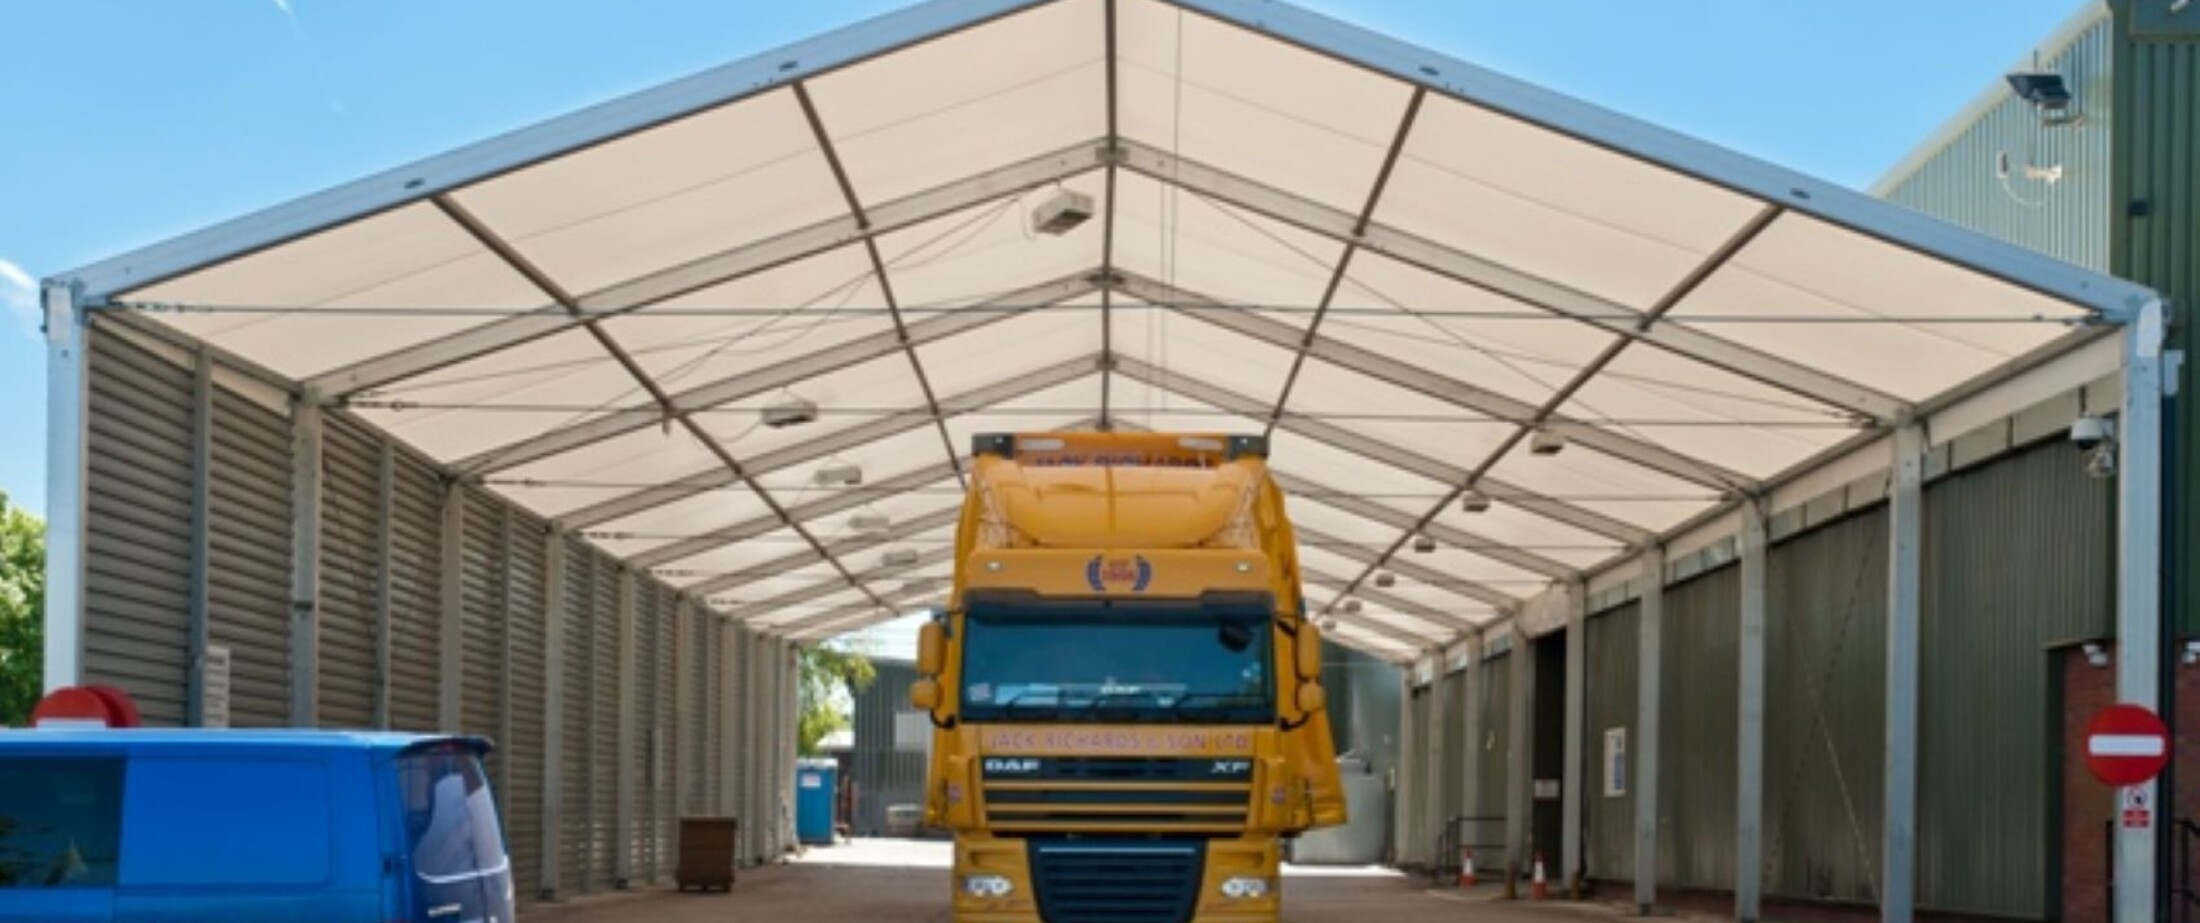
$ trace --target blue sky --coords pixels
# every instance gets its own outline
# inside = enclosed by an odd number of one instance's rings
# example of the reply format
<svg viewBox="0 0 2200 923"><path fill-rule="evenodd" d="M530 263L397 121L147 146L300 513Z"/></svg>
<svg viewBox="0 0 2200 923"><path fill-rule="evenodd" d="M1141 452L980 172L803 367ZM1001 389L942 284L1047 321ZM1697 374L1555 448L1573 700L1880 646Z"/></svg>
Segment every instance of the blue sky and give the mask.
<svg viewBox="0 0 2200 923"><path fill-rule="evenodd" d="M0 146L0 491L34 510L43 509L44 372L30 280L898 7L898 0L807 0L800 2L496 0L390 3L373 0L203 0L154 4L121 0L10 0L0 12L0 33L13 37L0 61L0 113L9 139ZM1832 4L1780 0L1299 0L1305 5L1624 112L1838 182L1866 186L2070 17L2079 0L1850 0Z"/></svg>

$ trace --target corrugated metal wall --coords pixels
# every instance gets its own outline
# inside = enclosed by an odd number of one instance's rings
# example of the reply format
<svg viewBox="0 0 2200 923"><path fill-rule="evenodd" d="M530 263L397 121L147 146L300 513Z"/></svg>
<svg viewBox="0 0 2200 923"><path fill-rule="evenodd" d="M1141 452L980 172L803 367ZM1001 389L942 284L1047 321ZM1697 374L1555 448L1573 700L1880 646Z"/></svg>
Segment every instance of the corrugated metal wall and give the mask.
<svg viewBox="0 0 2200 923"><path fill-rule="evenodd" d="M924 723L925 732L915 740L904 740L896 731L902 722L927 722L923 714L907 705L907 689L918 678L913 663L875 660L876 680L855 697L852 719L853 742L848 777L842 784L853 787L852 816L848 819L856 835L875 836L885 833L887 808L896 804L922 805L931 725Z"/></svg>
<svg viewBox="0 0 2200 923"><path fill-rule="evenodd" d="M175 725L184 723L190 656L190 611L193 501L193 371L164 361L141 347L110 336L92 339L87 446L89 454L86 551L85 680L120 687L134 698L148 724Z"/></svg>
<svg viewBox="0 0 2200 923"><path fill-rule="evenodd" d="M1882 185L1884 198L1951 222L2098 271L2110 270L2109 227L2116 210L2111 199L2113 103L2117 95L2111 85L2114 31L2105 14L2066 47L2041 58L2040 69L2062 75L2074 95L2073 110L2081 120L2067 125L2047 125L2030 104L1997 86L1998 101L1900 179ZM2038 172L2058 169L2060 178L2048 183ZM1999 165L2004 157L2009 164L2005 177Z"/></svg>
<svg viewBox="0 0 2200 923"><path fill-rule="evenodd" d="M1463 671L1445 675L1440 684L1440 694L1443 698L1442 774L1435 782L1438 787L1433 799L1436 817L1444 824L1464 814L1464 791L1467 768L1466 764L1465 719L1466 692L1469 680L1467 673ZM1457 861L1449 857L1435 857L1441 864ZM1441 833L1447 828L1439 827L1437 833Z"/></svg>
<svg viewBox="0 0 2200 923"><path fill-rule="evenodd" d="M661 879L672 871L678 817L685 813L733 813L736 801L757 810L754 856L780 854L792 837L788 763L792 758L790 647L780 638L749 645L716 614L688 609L672 587L646 575L636 579L635 648L621 650L618 562L582 539L564 539L564 585L557 599L547 597L549 525L486 491L465 486L452 496L438 468L346 412L323 410L316 724L329 727L434 730L441 726L445 497L462 504L455 586L461 619L459 729L497 740L490 763L523 898L553 885L543 879L544 823L554 815L561 835L554 892L569 895L613 887L615 852L631 849L636 887ZM196 359L195 352L104 317L92 326L89 416L86 648L88 680L125 687L154 726L188 724L195 613L203 611L205 642L231 650L230 724L275 727L291 723L292 424L288 392L254 372ZM635 725L644 731L621 761L620 656L633 656ZM552 633L562 640L562 709L548 710ZM613 828L622 771L630 786L634 827L622 838ZM730 755L754 759L755 770L732 780L719 774ZM724 657L728 630L755 665ZM555 768L544 763L553 732L565 754ZM738 721L728 710L753 703L756 720ZM562 796L546 805L553 769Z"/></svg>
<svg viewBox="0 0 2200 923"><path fill-rule="evenodd" d="M1735 792L1737 763L1739 572L1731 566L1667 588L1660 663L1663 686L1660 697L1659 867L1661 883L1688 888L1731 889L1734 878Z"/></svg>
<svg viewBox="0 0 2200 923"><path fill-rule="evenodd" d="M1472 770L1477 776L1476 799L1469 813L1484 818L1505 818L1510 814L1507 798L1511 749L1510 727L1511 679L1511 658L1509 654L1500 654L1486 660L1470 673L1476 684L1476 709L1482 735L1473 745ZM1477 823L1473 837L1478 843L1502 843L1506 824L1500 820ZM1483 847L1476 850L1477 865L1493 872L1505 868L1506 857L1502 848Z"/></svg>
<svg viewBox="0 0 2200 923"><path fill-rule="evenodd" d="M289 661L288 650L291 497L287 488L291 463L288 424L286 416L230 388L217 386L212 396L211 463L209 474L209 641L231 650L231 727L272 727L288 724Z"/></svg>

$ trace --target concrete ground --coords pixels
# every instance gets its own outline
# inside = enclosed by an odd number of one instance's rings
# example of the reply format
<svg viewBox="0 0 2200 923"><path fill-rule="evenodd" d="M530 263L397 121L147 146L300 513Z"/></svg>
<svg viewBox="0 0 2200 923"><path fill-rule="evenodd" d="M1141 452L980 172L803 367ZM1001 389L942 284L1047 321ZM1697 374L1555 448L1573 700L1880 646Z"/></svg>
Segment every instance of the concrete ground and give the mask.
<svg viewBox="0 0 2200 923"><path fill-rule="evenodd" d="M531 923L797 923L862 920L883 923L947 923L948 872L950 856L946 843L859 839L846 845L812 849L788 864L742 871L731 894L682 894L663 889L566 904L529 907L521 916ZM1534 904L1493 902L1494 889L1468 896L1451 889L1432 890L1425 879L1411 879L1386 869L1287 868L1284 919L1287 923L1368 923L1566 923L1623 920L1615 910L1601 905Z"/></svg>

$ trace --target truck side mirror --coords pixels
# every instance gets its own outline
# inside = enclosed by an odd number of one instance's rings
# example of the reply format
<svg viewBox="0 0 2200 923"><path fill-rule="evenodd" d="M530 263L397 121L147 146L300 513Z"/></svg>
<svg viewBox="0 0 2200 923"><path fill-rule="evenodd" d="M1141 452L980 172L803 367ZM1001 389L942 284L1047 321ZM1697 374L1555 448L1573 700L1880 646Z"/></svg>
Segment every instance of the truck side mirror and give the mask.
<svg viewBox="0 0 2200 923"><path fill-rule="evenodd" d="M918 638L917 667L919 673L928 676L936 676L944 669L945 649L944 631L938 622L927 622L921 626Z"/></svg>
<svg viewBox="0 0 2200 923"><path fill-rule="evenodd" d="M1326 706L1326 693L1324 688L1317 684L1309 682L1298 686L1297 699L1298 708L1301 713L1310 715L1322 711Z"/></svg>
<svg viewBox="0 0 2200 923"><path fill-rule="evenodd" d="M1296 671L1299 678L1318 680L1321 674L1321 638L1316 626L1310 623L1302 623L1299 627L1295 642Z"/></svg>
<svg viewBox="0 0 2200 923"><path fill-rule="evenodd" d="M941 705L942 691L938 682L934 679L926 678L918 680L911 685L909 691L909 699L912 706L920 711L933 712Z"/></svg>

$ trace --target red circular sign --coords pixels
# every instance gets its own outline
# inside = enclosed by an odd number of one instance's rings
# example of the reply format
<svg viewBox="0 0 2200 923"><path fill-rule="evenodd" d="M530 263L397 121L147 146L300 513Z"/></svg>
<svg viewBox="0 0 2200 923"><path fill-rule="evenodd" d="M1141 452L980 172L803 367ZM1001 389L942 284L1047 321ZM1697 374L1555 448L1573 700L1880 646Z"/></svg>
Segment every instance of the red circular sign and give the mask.
<svg viewBox="0 0 2200 923"><path fill-rule="evenodd" d="M2136 705L2118 704L2103 710L2088 724L2082 743L2088 768L2103 783L2118 787L2140 784L2153 778L2168 764L2170 757L2169 732L2164 723L2150 710Z"/></svg>
<svg viewBox="0 0 2200 923"><path fill-rule="evenodd" d="M48 694L35 706L31 716L33 727L48 723L96 722L104 726L113 726L114 715L108 700L91 688L74 686L59 688Z"/></svg>

